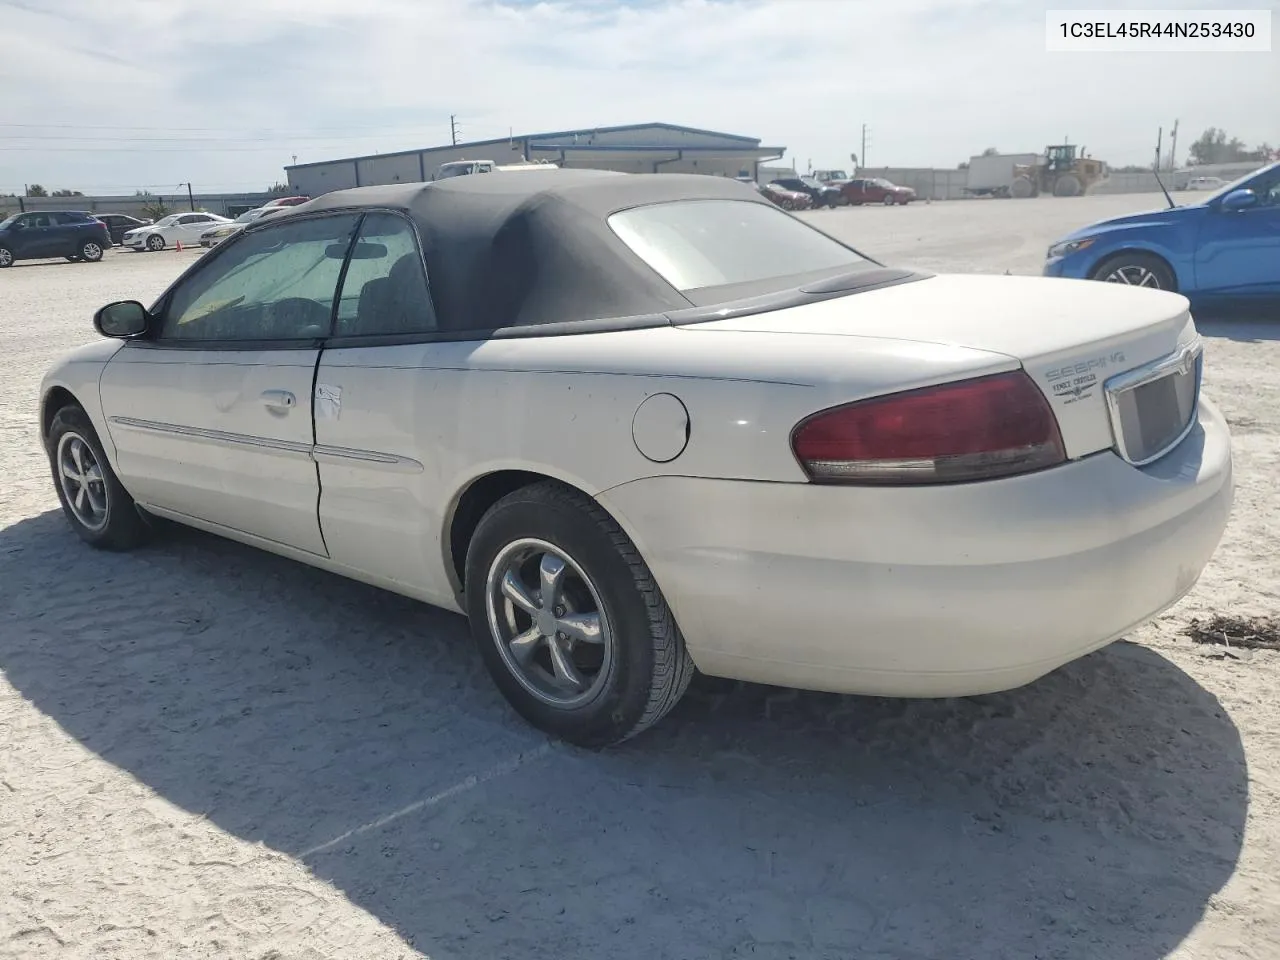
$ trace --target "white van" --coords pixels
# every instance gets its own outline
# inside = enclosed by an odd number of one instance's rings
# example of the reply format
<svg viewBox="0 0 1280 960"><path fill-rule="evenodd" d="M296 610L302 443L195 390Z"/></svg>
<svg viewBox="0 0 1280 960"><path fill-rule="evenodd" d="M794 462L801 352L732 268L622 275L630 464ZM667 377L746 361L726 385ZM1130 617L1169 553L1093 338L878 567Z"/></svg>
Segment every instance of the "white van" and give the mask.
<svg viewBox="0 0 1280 960"><path fill-rule="evenodd" d="M553 168L558 168L558 164L548 161L530 161L511 164L498 164L491 160L464 160L442 163L436 170L431 179L440 180L457 176L498 172L509 172Z"/></svg>

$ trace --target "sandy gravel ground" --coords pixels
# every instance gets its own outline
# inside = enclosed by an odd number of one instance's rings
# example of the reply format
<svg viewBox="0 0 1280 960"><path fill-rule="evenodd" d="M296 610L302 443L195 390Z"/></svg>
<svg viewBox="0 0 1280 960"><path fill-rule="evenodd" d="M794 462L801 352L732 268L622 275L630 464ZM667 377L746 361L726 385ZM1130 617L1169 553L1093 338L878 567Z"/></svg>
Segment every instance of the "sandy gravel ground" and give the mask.
<svg viewBox="0 0 1280 960"><path fill-rule="evenodd" d="M862 960L1257 958L1280 957L1280 673L1275 653L1212 658L1178 632L1195 614L1280 614L1277 539L1280 323L1209 323L1208 390L1231 419L1237 443L1238 502L1224 545L1194 593L1158 623L1021 691L966 700L914 702L830 696L751 686L697 689L658 729L620 749L597 755L547 743L506 710L468 646L461 619L205 535L177 531L141 552L119 557L83 548L63 523L36 436L36 389L41 372L63 349L91 338L90 312L110 298L154 296L192 255L112 253L102 265L26 264L0 273L0 957L301 959L306 958L858 958ZM938 269L1035 273L1046 244L1075 223L1150 206L1155 197L956 203L815 213L811 218L887 259Z"/></svg>

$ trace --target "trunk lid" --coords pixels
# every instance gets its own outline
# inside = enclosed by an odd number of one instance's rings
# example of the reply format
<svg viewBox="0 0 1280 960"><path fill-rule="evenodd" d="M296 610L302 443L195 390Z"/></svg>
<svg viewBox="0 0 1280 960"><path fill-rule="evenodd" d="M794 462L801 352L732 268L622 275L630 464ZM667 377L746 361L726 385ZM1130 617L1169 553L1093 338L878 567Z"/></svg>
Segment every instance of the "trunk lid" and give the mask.
<svg viewBox="0 0 1280 960"><path fill-rule="evenodd" d="M1176 294L1088 281L1034 277L951 275L888 287L776 311L691 324L681 329L705 332L726 331L883 338L951 345L1006 355L1019 361L1051 403L1069 456L1073 459L1116 446L1118 429L1141 434L1134 410L1116 411L1107 402L1104 382L1171 356L1199 341L1185 298ZM1187 388L1143 399L1151 437L1157 421L1167 427L1170 403L1181 409L1187 405ZM1127 445L1130 454L1138 449L1138 437L1131 436ZM1198 384L1198 370L1187 373Z"/></svg>

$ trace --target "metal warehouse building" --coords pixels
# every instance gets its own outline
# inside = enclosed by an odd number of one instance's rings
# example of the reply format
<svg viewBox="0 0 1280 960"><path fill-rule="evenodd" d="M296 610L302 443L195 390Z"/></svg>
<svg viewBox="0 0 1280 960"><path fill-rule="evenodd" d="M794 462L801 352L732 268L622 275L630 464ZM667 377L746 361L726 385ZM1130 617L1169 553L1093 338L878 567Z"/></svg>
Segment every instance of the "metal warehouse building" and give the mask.
<svg viewBox="0 0 1280 960"><path fill-rule="evenodd" d="M548 160L566 167L604 169L625 172L673 172L755 177L760 163L782 158L786 147L761 146L760 139L663 123L650 123L527 135L410 151L285 166L288 184L296 192L311 196L352 187L428 180L442 163L459 160L491 160L497 163Z"/></svg>

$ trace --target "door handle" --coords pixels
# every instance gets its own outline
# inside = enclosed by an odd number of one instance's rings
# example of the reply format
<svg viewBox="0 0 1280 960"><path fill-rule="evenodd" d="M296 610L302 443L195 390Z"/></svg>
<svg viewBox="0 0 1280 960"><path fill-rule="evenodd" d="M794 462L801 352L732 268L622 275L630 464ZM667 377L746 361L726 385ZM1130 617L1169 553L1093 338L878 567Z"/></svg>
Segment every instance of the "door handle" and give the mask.
<svg viewBox="0 0 1280 960"><path fill-rule="evenodd" d="M296 398L291 392L284 390L268 390L261 393L261 399L266 406L277 409L288 409L296 406Z"/></svg>

